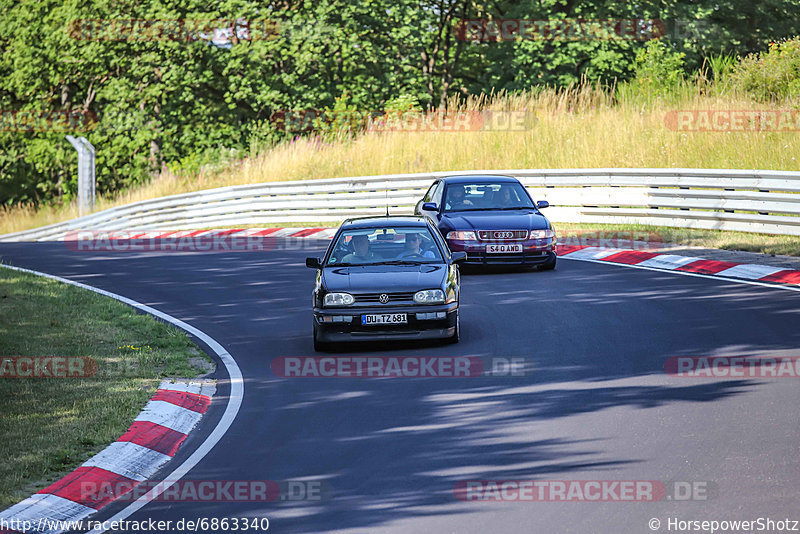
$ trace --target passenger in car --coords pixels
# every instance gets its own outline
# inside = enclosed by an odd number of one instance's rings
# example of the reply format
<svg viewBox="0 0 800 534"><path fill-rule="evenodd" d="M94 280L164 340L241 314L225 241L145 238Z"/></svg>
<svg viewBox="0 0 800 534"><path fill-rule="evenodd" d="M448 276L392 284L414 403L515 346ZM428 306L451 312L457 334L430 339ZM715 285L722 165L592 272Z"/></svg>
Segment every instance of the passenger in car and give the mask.
<svg viewBox="0 0 800 534"><path fill-rule="evenodd" d="M346 255L342 260L343 263L362 263L371 261L374 256L370 250L370 243L368 235L354 235L351 240L354 251L351 253Z"/></svg>

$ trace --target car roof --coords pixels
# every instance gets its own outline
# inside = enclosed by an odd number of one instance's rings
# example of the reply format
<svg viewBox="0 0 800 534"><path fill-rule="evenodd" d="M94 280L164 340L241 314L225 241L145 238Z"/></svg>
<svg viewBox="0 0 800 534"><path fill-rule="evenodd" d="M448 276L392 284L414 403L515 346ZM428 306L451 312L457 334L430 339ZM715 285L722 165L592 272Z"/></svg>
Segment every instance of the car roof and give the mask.
<svg viewBox="0 0 800 534"><path fill-rule="evenodd" d="M478 183L519 183L519 180L511 176L499 175L456 175L452 176L447 176L440 179L447 184Z"/></svg>
<svg viewBox="0 0 800 534"><path fill-rule="evenodd" d="M428 224L425 217L419 216L373 216L371 217L365 217L349 219L345 220L340 227L345 228L378 228L398 226L411 226L426 227Z"/></svg>

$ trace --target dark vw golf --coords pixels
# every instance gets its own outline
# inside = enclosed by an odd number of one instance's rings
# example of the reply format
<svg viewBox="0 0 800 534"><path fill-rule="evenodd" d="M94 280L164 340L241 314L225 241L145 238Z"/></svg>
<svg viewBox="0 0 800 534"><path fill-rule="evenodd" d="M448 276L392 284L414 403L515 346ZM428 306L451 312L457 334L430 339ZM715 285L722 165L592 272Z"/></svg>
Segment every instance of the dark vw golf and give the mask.
<svg viewBox="0 0 800 534"><path fill-rule="evenodd" d="M555 269L556 263L556 234L550 222L539 210L548 207L547 201L534 202L526 189L516 178L504 176L450 176L436 180L416 207L416 214L428 217L445 238L451 250L468 252L467 264L475 265L514 264L533 267L543 270Z"/></svg>
<svg viewBox="0 0 800 534"><path fill-rule="evenodd" d="M462 252L451 252L439 233L425 217L386 216L347 220L342 224L323 258L306 258L306 266L318 270L313 295L313 337L315 350L326 350L332 342L383 339L422 339L441 338L457 343L459 335L459 310L460 276L457 264L465 260L466 254Z"/></svg>

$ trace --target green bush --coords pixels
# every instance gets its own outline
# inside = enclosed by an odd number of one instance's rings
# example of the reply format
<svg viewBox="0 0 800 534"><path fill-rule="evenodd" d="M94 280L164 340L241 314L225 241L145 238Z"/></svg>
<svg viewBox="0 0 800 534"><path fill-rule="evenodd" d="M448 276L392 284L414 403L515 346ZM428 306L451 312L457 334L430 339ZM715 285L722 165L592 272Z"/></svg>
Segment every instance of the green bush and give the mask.
<svg viewBox="0 0 800 534"><path fill-rule="evenodd" d="M800 98L800 36L778 43L771 43L767 51L757 54L752 54L742 59L734 69L731 78L736 87L759 101L777 101L792 100Z"/></svg>
<svg viewBox="0 0 800 534"><path fill-rule="evenodd" d="M635 74L631 82L618 86L617 99L631 102L651 102L660 97L679 97L679 89L684 86L685 54L674 51L668 44L660 39L655 39L647 42L645 46L637 51L635 59Z"/></svg>

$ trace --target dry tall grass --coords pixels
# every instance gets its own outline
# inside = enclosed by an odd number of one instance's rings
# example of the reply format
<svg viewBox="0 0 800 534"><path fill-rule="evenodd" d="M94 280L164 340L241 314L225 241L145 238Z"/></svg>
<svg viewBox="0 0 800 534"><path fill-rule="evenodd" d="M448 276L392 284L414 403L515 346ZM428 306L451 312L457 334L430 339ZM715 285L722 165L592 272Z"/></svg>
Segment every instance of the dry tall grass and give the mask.
<svg viewBox="0 0 800 534"><path fill-rule="evenodd" d="M665 126L665 114L671 110L694 109L750 110L782 107L758 105L745 97L729 94L723 97L705 95L701 84L686 88L671 100L623 98L615 101L613 90L583 84L564 89L544 89L522 94L480 95L461 101L451 100L447 109L473 111L484 110L533 112L537 119L527 131L423 132L368 132L355 137L324 141L319 138L302 138L273 147L221 168L207 169L195 176L180 176L167 172L155 178L147 185L98 202L98 209L166 195L236 184L346 176L477 169L611 167L665 167L800 170L800 132L678 132ZM21 230L68 219L77 215L73 205L40 209L17 208L0 212L0 233Z"/></svg>

